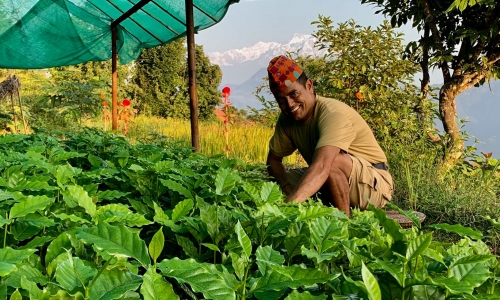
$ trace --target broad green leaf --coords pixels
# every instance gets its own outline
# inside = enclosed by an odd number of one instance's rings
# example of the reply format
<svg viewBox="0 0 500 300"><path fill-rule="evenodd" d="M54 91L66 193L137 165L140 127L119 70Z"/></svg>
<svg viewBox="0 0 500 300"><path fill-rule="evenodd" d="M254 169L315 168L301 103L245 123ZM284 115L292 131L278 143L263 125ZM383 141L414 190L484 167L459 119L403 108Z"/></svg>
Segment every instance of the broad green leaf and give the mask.
<svg viewBox="0 0 500 300"><path fill-rule="evenodd" d="M93 167L98 167L102 165L103 160L101 158L90 153L89 153L87 158Z"/></svg>
<svg viewBox="0 0 500 300"><path fill-rule="evenodd" d="M106 191L101 191L97 193L97 198L98 196L99 201L104 200L111 200L121 198L126 196L130 194L129 192L125 192L114 190L104 190Z"/></svg>
<svg viewBox="0 0 500 300"><path fill-rule="evenodd" d="M41 273L41 271L37 269L26 263L22 263L24 264L20 265L16 272L13 273L8 276L5 281L7 285L16 288L21 288L21 279L23 276L30 281L40 284L43 286L47 284L47 277Z"/></svg>
<svg viewBox="0 0 500 300"><path fill-rule="evenodd" d="M159 161L154 164L153 169L154 170L159 173L164 173L168 171L174 167L175 166L175 162L173 161Z"/></svg>
<svg viewBox="0 0 500 300"><path fill-rule="evenodd" d="M404 210L393 204L389 202L387 204L388 209L389 208L397 211L401 214L406 216L407 217L419 228L421 227L421 225L419 217L416 215L414 211L410 210Z"/></svg>
<svg viewBox="0 0 500 300"><path fill-rule="evenodd" d="M290 237L285 238L284 243L287 255L286 256L287 262L291 262L290 261L294 256L302 254L301 253L301 247L303 246L307 248L309 247L310 243L309 238L302 234L301 235Z"/></svg>
<svg viewBox="0 0 500 300"><path fill-rule="evenodd" d="M208 232L214 242L217 243L217 238L219 234L219 220L217 210L218 212L218 206L216 205L205 205L200 207L199 206L200 214L200 220L205 223Z"/></svg>
<svg viewBox="0 0 500 300"><path fill-rule="evenodd" d="M11 226L11 232L14 238L18 241L23 241L27 239L31 238L40 232L42 228L41 226L33 226L25 222L14 222Z"/></svg>
<svg viewBox="0 0 500 300"><path fill-rule="evenodd" d="M434 284L446 289L453 294L463 294L461 293L471 294L473 291L473 287L468 284L467 282L463 281L461 282L457 280L459 279L453 278L447 278L441 277L437 278L431 279Z"/></svg>
<svg viewBox="0 0 500 300"><path fill-rule="evenodd" d="M164 246L165 238L163 232L163 227L160 227L160 228L154 235L149 245L149 251L150 255L153 260L154 264L156 265L157 258L158 258L163 250Z"/></svg>
<svg viewBox="0 0 500 300"><path fill-rule="evenodd" d="M60 262L57 267L55 274L57 282L68 291L72 291L75 289L87 284L87 282L97 274L97 270L96 270L89 266L86 266L80 258L69 255L68 259Z"/></svg>
<svg viewBox="0 0 500 300"><path fill-rule="evenodd" d="M279 187L276 183L272 182L265 182L262 186L260 193L260 200L265 203L273 204L274 203L282 197L282 195L281 191Z"/></svg>
<svg viewBox="0 0 500 300"><path fill-rule="evenodd" d="M421 235L410 241L406 252L406 259L409 260L416 258L426 250L432 241L432 233L427 234Z"/></svg>
<svg viewBox="0 0 500 300"><path fill-rule="evenodd" d="M471 263L469 264L458 264L451 268L449 273L451 277L456 279L461 282L464 282L473 287L477 287L484 283L490 276L490 272L488 267L483 263Z"/></svg>
<svg viewBox="0 0 500 300"><path fill-rule="evenodd" d="M0 276L3 277L8 275L12 273L13 272L15 272L19 269L14 264L6 262L1 262L0 260Z"/></svg>
<svg viewBox="0 0 500 300"><path fill-rule="evenodd" d="M179 282L184 282L190 285L194 292L200 292L204 295L205 299L228 300L235 300L236 296L234 290L228 286L226 281L222 272L218 271L214 265L205 263L197 263L194 259L182 260L175 258L168 260L163 260L158 266L164 276L174 278Z"/></svg>
<svg viewBox="0 0 500 300"><path fill-rule="evenodd" d="M28 280L25 276L21 277L21 287L26 290L28 291L30 300L31 299L40 299L44 296L44 292L38 288L37 284Z"/></svg>
<svg viewBox="0 0 500 300"><path fill-rule="evenodd" d="M296 290L292 291L284 300L326 300L328 296L324 294L318 295L311 295L310 292L306 291L301 293Z"/></svg>
<svg viewBox="0 0 500 300"><path fill-rule="evenodd" d="M175 207L172 212L172 216L171 218L174 223L176 222L187 215L191 210L194 206L194 203L192 199L186 199L186 200L179 202Z"/></svg>
<svg viewBox="0 0 500 300"><path fill-rule="evenodd" d="M61 161L66 160L77 157L84 157L86 154L75 152L63 152L63 153L55 155L56 156L51 157L51 159L53 162L57 162Z"/></svg>
<svg viewBox="0 0 500 300"><path fill-rule="evenodd" d="M0 226L7 225L5 224L10 224L15 221L12 219L6 219L1 216L0 217Z"/></svg>
<svg viewBox="0 0 500 300"><path fill-rule="evenodd" d="M65 184L71 181L75 175L75 172L72 166L68 164L64 165L61 165L57 166L56 173L56 181L58 186L62 188Z"/></svg>
<svg viewBox="0 0 500 300"><path fill-rule="evenodd" d="M62 214L52 214L55 215L53 216L62 220L69 220L76 223L86 224L91 223L91 222L83 218L79 217L75 215L68 215L64 213L60 213Z"/></svg>
<svg viewBox="0 0 500 300"><path fill-rule="evenodd" d="M310 238L311 242L316 248L319 254L324 252L336 245L338 240L345 240L348 238L348 234L346 224L345 222L335 220L335 221L330 220L324 217L319 217L311 222L311 234Z"/></svg>
<svg viewBox="0 0 500 300"><path fill-rule="evenodd" d="M141 277L133 274L131 272L122 270L118 268L114 268L110 270L106 268L92 284L89 290L89 299L96 300L101 300L122 299L125 294L130 291L135 291L140 286L143 281Z"/></svg>
<svg viewBox="0 0 500 300"><path fill-rule="evenodd" d="M405 237L400 231L400 226L398 222L391 218L387 218L386 213L384 210L379 209L375 208L376 207L371 204L369 206L369 210L373 212L374 212L375 217L378 219L380 224L389 235L391 235L395 242L400 241L404 241Z"/></svg>
<svg viewBox="0 0 500 300"><path fill-rule="evenodd" d="M93 202L91 197L89 197L87 191L86 192L82 186L72 185L74 186L68 186L67 188L67 192L76 202L79 206L83 207L88 214L93 218L96 212L96 204Z"/></svg>
<svg viewBox="0 0 500 300"><path fill-rule="evenodd" d="M444 231L455 233L460 235L461 236L467 236L471 238L479 240L483 238L483 234L480 232L468 227L465 227L459 224L451 225L444 223L440 224L434 224L425 226L424 228L428 228L440 230L446 230Z"/></svg>
<svg viewBox="0 0 500 300"><path fill-rule="evenodd" d="M368 294L370 300L381 300L381 293L380 288L376 279L373 275L365 265L366 264L362 263L362 268L361 272L362 274L362 278L367 290Z"/></svg>
<svg viewBox="0 0 500 300"><path fill-rule="evenodd" d="M428 248L421 254L435 260L443 264L444 266L444 258L442 254L435 250L430 248Z"/></svg>
<svg viewBox="0 0 500 300"><path fill-rule="evenodd" d="M64 232L63 232L55 239L50 243L47 249L45 257L45 265L47 265L52 261L59 255L63 253L72 248L68 233Z"/></svg>
<svg viewBox="0 0 500 300"><path fill-rule="evenodd" d="M331 207L321 206L300 206L299 209L300 214L299 215L297 219L297 222L301 221L314 220L318 218L326 216L330 216L333 214L333 210L335 210Z"/></svg>
<svg viewBox="0 0 500 300"><path fill-rule="evenodd" d="M182 195L189 199L194 200L193 194L186 188L181 184L177 182L167 179L168 180L162 179L160 179L161 183L169 189L173 191L177 192Z"/></svg>
<svg viewBox="0 0 500 300"><path fill-rule="evenodd" d="M339 251L333 252L325 252L321 253L321 254L314 250L307 249L306 247L302 246L301 248L301 252L302 254L310 259L312 259L318 264L326 260L329 260L339 254Z"/></svg>
<svg viewBox="0 0 500 300"><path fill-rule="evenodd" d="M243 253L247 259L247 261L252 253L252 247L251 242L248 236L241 225L241 224L238 220L238 222L235 226L235 231L237 235L239 243L243 250Z"/></svg>
<svg viewBox="0 0 500 300"><path fill-rule="evenodd" d="M29 256L37 251L36 249L30 249L16 250L9 247L5 247L5 248L0 249L0 262L2 262L12 264L16 264L21 262L29 257Z"/></svg>
<svg viewBox="0 0 500 300"><path fill-rule="evenodd" d="M0 201L3 201L9 199L13 199L15 198L13 193L2 190L0 190Z"/></svg>
<svg viewBox="0 0 500 300"><path fill-rule="evenodd" d="M412 286L411 289L410 299L421 300L445 300L445 296L444 290L438 287L429 285L415 285L417 286Z"/></svg>
<svg viewBox="0 0 500 300"><path fill-rule="evenodd" d="M237 254L231 251L229 254L231 258L231 262L235 273L238 277L240 280L244 280L245 273L245 269L247 264L245 261L245 259L241 257Z"/></svg>
<svg viewBox="0 0 500 300"><path fill-rule="evenodd" d="M44 195L42 196L31 196L31 195L21 200L19 203L14 204L10 211L9 218L12 219L22 217L27 215L27 214L36 212L36 211L44 209L47 205L51 204L54 200L54 198L50 198Z"/></svg>
<svg viewBox="0 0 500 300"><path fill-rule="evenodd" d="M266 247L259 246L256 251L255 256L256 254L256 260L259 270L263 276L264 274L265 276L266 270L268 265L274 265L281 266L284 262L285 260L283 256L277 251L273 250L271 246L264 246Z"/></svg>
<svg viewBox="0 0 500 300"><path fill-rule="evenodd" d="M143 227L141 226L152 224L152 222L146 219L143 215L137 214L131 212L125 213L119 212L109 211L99 216L100 222L108 223L112 223L120 225L125 225L129 227Z"/></svg>
<svg viewBox="0 0 500 300"><path fill-rule="evenodd" d="M35 177L28 179L30 180L23 180L15 185L16 186L11 189L14 191L21 191L28 190L32 191L49 190L54 190L55 188L50 186L48 183L48 177L46 176L37 176L39 177Z"/></svg>
<svg viewBox="0 0 500 300"><path fill-rule="evenodd" d="M160 274L157 274L155 269L150 267L148 269L143 277L143 284L141 285L140 292L143 296L145 300L161 300L165 299L180 300L179 296L174 293L172 285L164 280Z"/></svg>
<svg viewBox="0 0 500 300"><path fill-rule="evenodd" d="M50 298L50 300L84 300L84 295L80 292L75 293L74 295L70 295L67 291L61 290L59 290L55 295L51 295Z"/></svg>
<svg viewBox="0 0 500 300"><path fill-rule="evenodd" d="M236 183L239 178L235 175L231 169L222 168L217 171L217 172L215 180L216 194L219 195L223 195L229 193L234 187Z"/></svg>
<svg viewBox="0 0 500 300"><path fill-rule="evenodd" d="M129 170L136 171L134 172L138 172L145 171L143 170L145 169L140 166L135 164L131 164L129 168Z"/></svg>
<svg viewBox="0 0 500 300"><path fill-rule="evenodd" d="M500 219L496 220L491 218L490 216L486 216L485 218L484 216L484 219L489 221L491 224L492 225L496 228L500 230ZM2 200L2 193L0 190L0 200Z"/></svg>
<svg viewBox="0 0 500 300"><path fill-rule="evenodd" d="M495 257L496 256L490 255L468 255L470 256L461 257L452 262L450 266L450 268L454 267L454 266L462 264L475 264L485 262Z"/></svg>
<svg viewBox="0 0 500 300"><path fill-rule="evenodd" d="M219 248L215 245L210 243L203 243L200 245L202 245L214 251L221 252Z"/></svg>
<svg viewBox="0 0 500 300"><path fill-rule="evenodd" d="M149 256L145 242L140 238L138 232L134 232L122 225L114 226L102 223L95 227L77 229L76 236L81 239L86 243L92 243L99 249L111 256L131 257L137 260L145 267L150 265L150 261Z"/></svg>
<svg viewBox="0 0 500 300"><path fill-rule="evenodd" d="M176 239L179 246L181 246L185 254L186 253L189 257L193 258L197 258L198 256L198 250L194 245L192 241L188 238L184 237L180 235L176 235Z"/></svg>
<svg viewBox="0 0 500 300"><path fill-rule="evenodd" d="M22 300L22 296L18 289L16 289L12 294L10 298L10 300Z"/></svg>
<svg viewBox="0 0 500 300"><path fill-rule="evenodd" d="M376 258L376 262L379 267L383 270L387 272L397 281L400 286L403 286L403 266L399 263L395 263L387 262Z"/></svg>
<svg viewBox="0 0 500 300"><path fill-rule="evenodd" d="M294 265L289 267L279 266L280 267L271 266L272 270L268 272L262 277L258 279L253 292L258 299L262 299L266 292L280 290L284 288L290 288L295 289L304 286L311 286L317 284L324 283L339 276L341 274L326 274L316 269L304 269L297 265Z"/></svg>
<svg viewBox="0 0 500 300"><path fill-rule="evenodd" d="M169 228L173 230L171 231L178 232L181 230L181 226L177 225L171 220L169 218L167 214L162 210L160 206L159 206L154 202L153 204L155 213L154 218L153 216L154 221L162 225L169 227Z"/></svg>

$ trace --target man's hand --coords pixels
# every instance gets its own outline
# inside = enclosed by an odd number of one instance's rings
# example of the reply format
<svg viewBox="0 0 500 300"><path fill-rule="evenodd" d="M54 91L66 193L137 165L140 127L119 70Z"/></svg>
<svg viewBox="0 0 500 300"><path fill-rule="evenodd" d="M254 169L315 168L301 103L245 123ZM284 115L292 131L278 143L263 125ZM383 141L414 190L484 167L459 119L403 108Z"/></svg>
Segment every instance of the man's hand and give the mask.
<svg viewBox="0 0 500 300"><path fill-rule="evenodd" d="M290 183L286 183L281 189L284 194L288 196L289 195L292 193L295 187L291 184ZM288 202L290 201L285 201Z"/></svg>

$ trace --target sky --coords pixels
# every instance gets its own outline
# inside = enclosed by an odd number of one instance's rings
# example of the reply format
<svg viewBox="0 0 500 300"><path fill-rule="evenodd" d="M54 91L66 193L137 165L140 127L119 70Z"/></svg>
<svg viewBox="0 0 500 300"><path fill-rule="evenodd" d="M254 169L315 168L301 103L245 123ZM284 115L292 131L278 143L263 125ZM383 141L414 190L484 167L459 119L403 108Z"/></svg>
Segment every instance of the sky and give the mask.
<svg viewBox="0 0 500 300"><path fill-rule="evenodd" d="M195 43L203 45L205 53L214 52L222 52L232 49L240 49L244 47L249 47L260 41L286 43L292 39L294 33L311 34L316 31L316 27L310 23L319 19L317 15L329 16L334 24L353 19L358 25L376 27L382 23L384 19L383 15L375 14L377 7L366 4L362 5L359 0L240 0L240 2L230 6L228 12L221 22L209 28L199 32L195 37ZM408 25L399 29L404 35L406 41L417 40L420 34ZM431 79L432 84L442 83L439 72L433 72Z"/></svg>

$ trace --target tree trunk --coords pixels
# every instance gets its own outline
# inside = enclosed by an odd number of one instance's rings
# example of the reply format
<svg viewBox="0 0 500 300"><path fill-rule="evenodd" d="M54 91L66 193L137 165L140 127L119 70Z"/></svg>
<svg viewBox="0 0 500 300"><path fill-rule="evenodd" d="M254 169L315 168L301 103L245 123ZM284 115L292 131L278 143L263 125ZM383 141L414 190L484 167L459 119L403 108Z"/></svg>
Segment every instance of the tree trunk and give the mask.
<svg viewBox="0 0 500 300"><path fill-rule="evenodd" d="M455 98L461 92L459 84L450 80L452 82L445 82L440 91L439 100L439 110L444 129L447 135L446 148L442 162L442 171L448 171L459 161L464 149L464 141L462 137L456 120L457 114Z"/></svg>

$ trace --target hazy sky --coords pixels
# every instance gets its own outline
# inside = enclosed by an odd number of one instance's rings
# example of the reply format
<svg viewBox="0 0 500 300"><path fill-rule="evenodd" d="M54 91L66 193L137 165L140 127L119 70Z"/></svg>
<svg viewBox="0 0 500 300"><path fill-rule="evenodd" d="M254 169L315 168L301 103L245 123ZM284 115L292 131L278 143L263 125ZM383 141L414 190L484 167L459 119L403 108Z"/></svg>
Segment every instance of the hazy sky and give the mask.
<svg viewBox="0 0 500 300"><path fill-rule="evenodd" d="M352 19L359 25L376 27L382 23L385 17L374 12L378 9L371 5L361 5L359 0L241 0L240 2L230 6L225 18L219 23L198 33L195 37L196 43L202 45L206 53L216 51L221 52L232 49L238 49L251 46L260 41L285 43L291 40L295 33L312 34L317 28L311 22L318 20L318 15L329 16L335 24ZM416 30L406 26L398 30L404 33L406 41L418 39L419 35ZM435 72L431 79L432 84L442 83L439 72Z"/></svg>

